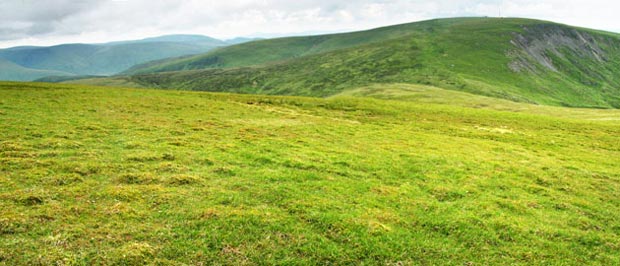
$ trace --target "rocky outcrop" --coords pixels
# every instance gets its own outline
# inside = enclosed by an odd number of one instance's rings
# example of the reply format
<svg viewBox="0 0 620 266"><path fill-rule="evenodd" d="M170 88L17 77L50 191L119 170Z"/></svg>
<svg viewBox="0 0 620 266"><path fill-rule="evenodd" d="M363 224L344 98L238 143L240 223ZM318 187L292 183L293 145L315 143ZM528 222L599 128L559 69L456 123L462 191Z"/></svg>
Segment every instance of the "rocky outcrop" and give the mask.
<svg viewBox="0 0 620 266"><path fill-rule="evenodd" d="M581 58L587 58L599 62L603 62L608 60L606 51L599 44L600 41L587 32L555 24L540 24L533 26L523 27L523 32L514 34L511 44L515 46L516 50L510 52L509 54L513 59L509 65L510 69L516 72L526 71L535 72L541 66L546 69L557 72L558 68L552 57L561 58L565 58L568 52Z"/></svg>

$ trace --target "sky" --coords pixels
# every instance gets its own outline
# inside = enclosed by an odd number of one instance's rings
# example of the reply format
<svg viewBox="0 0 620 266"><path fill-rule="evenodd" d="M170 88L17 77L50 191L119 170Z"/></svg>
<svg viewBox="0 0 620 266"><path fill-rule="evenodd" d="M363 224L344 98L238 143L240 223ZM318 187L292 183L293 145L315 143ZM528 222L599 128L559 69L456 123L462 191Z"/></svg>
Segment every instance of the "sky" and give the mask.
<svg viewBox="0 0 620 266"><path fill-rule="evenodd" d="M295 0L220 0L216 1L206 0L0 0L0 48L25 45L51 45L65 43L99 43L113 41L138 39L169 34L200 34L222 39L238 37L269 37L353 31L436 18L471 16L493 16L535 18L579 26L616 32L620 32L620 21L616 12L620 9L620 1L616 0L445 0L429 1L407 0Z"/></svg>

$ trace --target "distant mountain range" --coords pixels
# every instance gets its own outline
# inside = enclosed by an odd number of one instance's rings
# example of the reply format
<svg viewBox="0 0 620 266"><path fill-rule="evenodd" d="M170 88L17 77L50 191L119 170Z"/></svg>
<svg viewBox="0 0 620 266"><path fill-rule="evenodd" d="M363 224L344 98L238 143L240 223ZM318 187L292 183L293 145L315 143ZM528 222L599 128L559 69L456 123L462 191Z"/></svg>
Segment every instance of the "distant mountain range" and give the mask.
<svg viewBox="0 0 620 266"><path fill-rule="evenodd" d="M238 38L225 41L201 35L168 35L138 40L114 42L101 44L65 44L47 47L25 46L4 49L0 49L0 80L27 81L50 76L71 76L112 75L127 69L137 64L160 59L204 53L216 48L245 42L253 40L248 38Z"/></svg>

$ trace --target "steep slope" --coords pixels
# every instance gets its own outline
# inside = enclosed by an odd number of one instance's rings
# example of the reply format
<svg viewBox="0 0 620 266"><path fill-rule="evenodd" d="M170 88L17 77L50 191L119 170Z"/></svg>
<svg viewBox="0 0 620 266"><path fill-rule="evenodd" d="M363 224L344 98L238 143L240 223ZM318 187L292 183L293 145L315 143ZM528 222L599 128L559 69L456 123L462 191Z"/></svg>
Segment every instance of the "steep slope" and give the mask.
<svg viewBox="0 0 620 266"><path fill-rule="evenodd" d="M204 36L184 35L173 35L135 41L119 42L104 44L67 44L48 47L19 47L0 50L0 57L26 68L61 71L74 75L112 75L137 64L158 59L194 54L204 53L214 48L227 45L225 42ZM13 76L5 75L5 79L16 80L24 80L23 76Z"/></svg>
<svg viewBox="0 0 620 266"><path fill-rule="evenodd" d="M228 47L199 56L192 56L171 62L166 60L141 69L133 68L134 72L202 68L208 68L203 70L168 72L137 75L120 78L149 87L253 93L316 96L330 96L345 90L376 83L404 83L433 85L438 87L523 102L578 107L620 107L620 40L618 35L577 28L549 22L520 19L468 18L438 20L402 25L355 33L261 41Z"/></svg>
<svg viewBox="0 0 620 266"><path fill-rule="evenodd" d="M0 80L33 80L48 76L59 75L67 76L71 74L59 71L48 70L32 69L23 67L16 64L7 60L0 58Z"/></svg>

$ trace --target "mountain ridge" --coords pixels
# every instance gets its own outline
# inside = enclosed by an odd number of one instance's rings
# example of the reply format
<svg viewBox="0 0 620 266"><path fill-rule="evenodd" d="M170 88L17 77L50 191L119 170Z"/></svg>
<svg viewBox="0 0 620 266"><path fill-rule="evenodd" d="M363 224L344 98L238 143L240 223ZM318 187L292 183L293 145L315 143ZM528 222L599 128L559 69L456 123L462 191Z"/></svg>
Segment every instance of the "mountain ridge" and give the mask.
<svg viewBox="0 0 620 266"><path fill-rule="evenodd" d="M620 78L616 73L620 72L620 35L613 33L575 27L547 21L516 18L449 18L410 23L351 33L272 39L230 46L203 54L175 59L166 59L135 66L117 78L146 87L217 91L326 97L346 90L377 83L404 83L428 85L517 101L560 106L611 108L620 108Z"/></svg>
<svg viewBox="0 0 620 266"><path fill-rule="evenodd" d="M61 44L50 46L20 46L0 49L0 58L12 62L15 66L1 78L7 80L20 80L25 81L42 78L38 75L8 75L7 73L18 73L20 68L33 69L50 72L56 75L63 74L67 76L80 76L113 75L134 65L154 60L202 53L220 47L234 43L241 43L249 39L236 39L231 43L202 35L194 35L178 34L176 35L167 35L136 40L120 41L96 44L74 43Z"/></svg>

